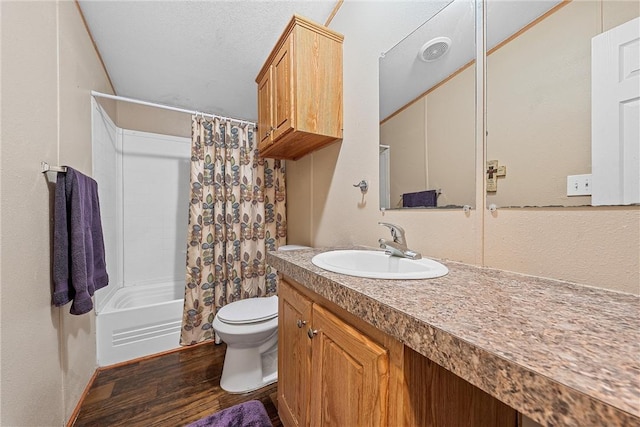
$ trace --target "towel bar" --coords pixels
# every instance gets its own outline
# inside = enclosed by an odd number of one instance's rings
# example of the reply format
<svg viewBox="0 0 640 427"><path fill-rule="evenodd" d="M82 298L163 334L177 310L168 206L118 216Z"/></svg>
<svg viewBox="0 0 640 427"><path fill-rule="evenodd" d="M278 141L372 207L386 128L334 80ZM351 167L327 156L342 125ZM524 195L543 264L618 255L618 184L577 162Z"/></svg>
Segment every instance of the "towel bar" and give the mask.
<svg viewBox="0 0 640 427"><path fill-rule="evenodd" d="M45 173L49 171L60 172L66 173L67 171L67 167L65 166L51 166L46 162L42 161L41 164L41 173Z"/></svg>

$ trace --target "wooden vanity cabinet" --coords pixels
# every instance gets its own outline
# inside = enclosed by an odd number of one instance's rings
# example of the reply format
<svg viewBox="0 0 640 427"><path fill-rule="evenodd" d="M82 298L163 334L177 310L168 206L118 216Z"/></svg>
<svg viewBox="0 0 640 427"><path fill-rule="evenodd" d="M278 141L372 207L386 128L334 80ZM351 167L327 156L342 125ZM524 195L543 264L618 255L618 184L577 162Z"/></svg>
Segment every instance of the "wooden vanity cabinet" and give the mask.
<svg viewBox="0 0 640 427"><path fill-rule="evenodd" d="M317 331L312 341L312 367L310 404L311 410L311 426L378 426L387 425L387 413L389 386L389 357L387 349L376 343L367 336L343 321L319 305L313 304L312 332Z"/></svg>
<svg viewBox="0 0 640 427"><path fill-rule="evenodd" d="M280 418L286 427L360 426L483 427L516 427L518 414L515 410L399 342L393 338L285 276L279 284L278 410Z"/></svg>
<svg viewBox="0 0 640 427"><path fill-rule="evenodd" d="M258 86L258 146L262 157L286 159L296 159L327 144L342 138L342 35L295 14L255 79Z"/></svg>
<svg viewBox="0 0 640 427"><path fill-rule="evenodd" d="M400 401L392 402L400 394L402 354L402 345L389 337L381 341L373 338L325 307L326 302L312 301L313 295L304 295L299 285L281 279L279 287L279 349L278 411L284 426L396 426L401 424Z"/></svg>
<svg viewBox="0 0 640 427"><path fill-rule="evenodd" d="M278 353L287 356L278 358L278 411L283 424L287 426L309 426L309 402L311 379L311 352L312 344L307 335L307 329L311 323L312 309L312 301L295 290L287 283L281 280L279 287L279 306Z"/></svg>

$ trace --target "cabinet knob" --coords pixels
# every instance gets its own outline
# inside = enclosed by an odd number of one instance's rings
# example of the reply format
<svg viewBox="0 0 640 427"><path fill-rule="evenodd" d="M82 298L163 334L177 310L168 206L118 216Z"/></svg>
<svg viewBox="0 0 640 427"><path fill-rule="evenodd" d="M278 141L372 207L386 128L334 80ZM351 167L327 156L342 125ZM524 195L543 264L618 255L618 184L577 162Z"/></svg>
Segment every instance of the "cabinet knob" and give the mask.
<svg viewBox="0 0 640 427"><path fill-rule="evenodd" d="M298 328L302 328L307 322L303 320L299 319L298 319L296 323Z"/></svg>
<svg viewBox="0 0 640 427"><path fill-rule="evenodd" d="M314 330L310 328L309 327L307 334L310 339L314 339L313 338L318 332L318 330Z"/></svg>

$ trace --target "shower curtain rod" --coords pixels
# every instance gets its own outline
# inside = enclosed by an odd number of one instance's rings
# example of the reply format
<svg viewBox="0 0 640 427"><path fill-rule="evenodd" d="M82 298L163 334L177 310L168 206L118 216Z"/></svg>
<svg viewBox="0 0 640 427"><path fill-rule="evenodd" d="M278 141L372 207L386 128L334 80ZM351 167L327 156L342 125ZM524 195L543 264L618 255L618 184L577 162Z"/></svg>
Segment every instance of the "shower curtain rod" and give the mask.
<svg viewBox="0 0 640 427"><path fill-rule="evenodd" d="M179 112L205 116L214 118L218 118L244 124L249 124L255 126L255 122L227 117L215 114L207 113L170 106L125 97L121 96L107 94L91 90L91 96L110 99L142 105Z"/></svg>

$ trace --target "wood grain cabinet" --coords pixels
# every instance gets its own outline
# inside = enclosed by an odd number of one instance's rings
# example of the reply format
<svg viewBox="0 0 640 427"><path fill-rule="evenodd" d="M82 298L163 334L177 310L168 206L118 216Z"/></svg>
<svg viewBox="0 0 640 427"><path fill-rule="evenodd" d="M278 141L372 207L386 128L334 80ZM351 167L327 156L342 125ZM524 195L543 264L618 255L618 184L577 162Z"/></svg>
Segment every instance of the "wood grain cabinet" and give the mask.
<svg viewBox="0 0 640 427"><path fill-rule="evenodd" d="M279 287L279 305L278 354L286 356L278 358L278 410L281 419L286 426L309 426L309 402L311 378L311 341L307 336L307 330L311 323L312 309L312 301L293 289L287 282L281 281Z"/></svg>
<svg viewBox="0 0 640 427"><path fill-rule="evenodd" d="M297 159L310 152L342 138L342 35L295 14L266 61L256 79L258 86L258 146L262 157L286 159Z"/></svg>
<svg viewBox="0 0 640 427"><path fill-rule="evenodd" d="M513 409L402 344L398 341L285 276L279 286L279 349L278 411L283 424L288 427L302 426L361 426L488 427L517 427L517 412Z"/></svg>
<svg viewBox="0 0 640 427"><path fill-rule="evenodd" d="M374 426L397 425L389 422L388 408L390 385L390 351L381 343L375 341L319 304L304 296L285 281L281 281L279 291L279 354L288 356L279 358L278 411L285 426Z"/></svg>

